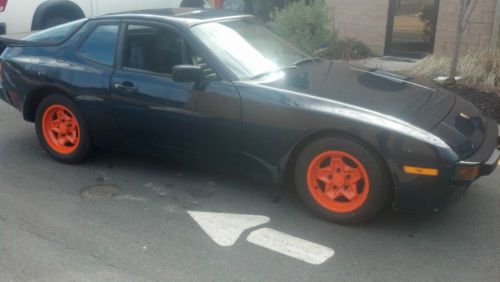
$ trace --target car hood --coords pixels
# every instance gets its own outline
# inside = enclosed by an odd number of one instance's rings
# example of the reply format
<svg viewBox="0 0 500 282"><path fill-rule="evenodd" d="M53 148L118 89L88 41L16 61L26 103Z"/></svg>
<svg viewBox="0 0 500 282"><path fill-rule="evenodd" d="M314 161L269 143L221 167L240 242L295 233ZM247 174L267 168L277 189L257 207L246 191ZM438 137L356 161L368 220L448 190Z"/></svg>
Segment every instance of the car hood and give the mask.
<svg viewBox="0 0 500 282"><path fill-rule="evenodd" d="M336 61L318 61L303 65L277 80L267 81L263 80L261 84L272 87L304 93L341 102L374 111L400 119L426 130L431 130L444 119L454 105L456 96L446 91L434 89L424 86L397 75L375 69L365 69L348 63Z"/></svg>

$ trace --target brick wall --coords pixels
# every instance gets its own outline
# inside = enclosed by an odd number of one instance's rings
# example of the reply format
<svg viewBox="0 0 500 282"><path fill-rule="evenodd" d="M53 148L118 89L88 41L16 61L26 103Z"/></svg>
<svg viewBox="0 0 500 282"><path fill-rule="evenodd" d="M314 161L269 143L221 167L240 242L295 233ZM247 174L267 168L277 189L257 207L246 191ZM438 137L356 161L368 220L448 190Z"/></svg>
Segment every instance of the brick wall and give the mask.
<svg viewBox="0 0 500 282"><path fill-rule="evenodd" d="M464 35L462 43L462 51L472 50L487 49L491 41L496 5L497 0L477 0L479 1L474 11L471 16L469 26ZM457 27L460 0L441 0L440 4L435 45L435 54L450 54L453 48Z"/></svg>
<svg viewBox="0 0 500 282"><path fill-rule="evenodd" d="M374 53L378 55L382 55L384 50L389 6L389 0L326 0L331 15L334 20L334 26L340 37L351 37L359 39L369 46Z"/></svg>
<svg viewBox="0 0 500 282"><path fill-rule="evenodd" d="M382 55L384 51L385 42L388 18L389 0L325 0L329 6L329 12L334 20L334 26L340 37L351 37L359 39L368 45L376 55ZM462 46L464 51L488 48L491 41L496 4L497 0L478 0L479 2L474 12L471 17L471 22L464 35ZM435 53L440 54L450 54L455 39L460 0L440 0L440 3L435 43Z"/></svg>

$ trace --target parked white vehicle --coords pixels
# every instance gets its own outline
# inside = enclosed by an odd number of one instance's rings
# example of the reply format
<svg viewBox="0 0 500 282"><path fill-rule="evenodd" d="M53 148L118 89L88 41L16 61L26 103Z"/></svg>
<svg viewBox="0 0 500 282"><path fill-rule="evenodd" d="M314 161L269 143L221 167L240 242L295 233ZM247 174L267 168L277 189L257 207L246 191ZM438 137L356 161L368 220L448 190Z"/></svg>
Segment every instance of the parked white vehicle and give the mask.
<svg viewBox="0 0 500 282"><path fill-rule="evenodd" d="M88 17L117 12L139 10L149 9L172 8L179 7L181 0L70 0L0 0L0 34L11 34L29 32L35 30L39 30L81 18Z"/></svg>

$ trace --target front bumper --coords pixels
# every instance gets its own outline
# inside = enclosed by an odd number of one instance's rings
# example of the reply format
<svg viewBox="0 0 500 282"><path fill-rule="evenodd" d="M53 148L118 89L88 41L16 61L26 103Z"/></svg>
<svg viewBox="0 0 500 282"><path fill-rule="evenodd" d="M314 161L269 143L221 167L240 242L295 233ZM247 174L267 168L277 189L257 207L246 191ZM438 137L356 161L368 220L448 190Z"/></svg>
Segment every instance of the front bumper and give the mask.
<svg viewBox="0 0 500 282"><path fill-rule="evenodd" d="M480 170L480 176L484 176L492 174L494 170L498 167L500 159L500 150L496 149L489 159L481 165Z"/></svg>
<svg viewBox="0 0 500 282"><path fill-rule="evenodd" d="M498 143L497 148L498 150L500 147L500 125L497 125L498 134L497 141L497 145Z"/></svg>
<svg viewBox="0 0 500 282"><path fill-rule="evenodd" d="M398 172L399 178L395 185L395 190L393 206L396 210L413 212L433 210L439 210L445 207L448 202L469 188L472 183L480 177L492 174L498 166L500 158L500 152L498 148L500 144L500 127L493 121L489 119L484 140L473 156L454 164L442 165L439 169L439 175L436 177L407 175L402 172ZM457 168L464 166L479 167L479 173L474 178L468 179L461 179L456 177ZM401 165L391 166L394 169Z"/></svg>
<svg viewBox="0 0 500 282"><path fill-rule="evenodd" d="M486 131L486 135L483 142L481 146L474 155L469 158L458 163L457 166L463 166L479 167L479 173L478 177L482 176L486 176L492 174L497 167L500 159L500 152L498 148L500 145L500 125L497 125L496 122L490 120Z"/></svg>

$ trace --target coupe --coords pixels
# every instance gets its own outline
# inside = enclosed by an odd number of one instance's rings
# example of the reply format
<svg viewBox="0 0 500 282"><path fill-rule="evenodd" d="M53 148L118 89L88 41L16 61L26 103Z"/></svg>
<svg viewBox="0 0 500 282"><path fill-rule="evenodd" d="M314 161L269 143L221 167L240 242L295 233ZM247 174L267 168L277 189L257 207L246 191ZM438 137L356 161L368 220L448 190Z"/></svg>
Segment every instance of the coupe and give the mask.
<svg viewBox="0 0 500 282"><path fill-rule="evenodd" d="M213 10L174 10L170 9L116 14L75 21L34 34L22 40L1 39L8 47L1 56L1 98L20 111L26 121L35 123L38 140L49 155L62 163L78 163L95 147L174 157L281 185L294 185L303 201L319 216L338 223L353 223L370 219L388 203L396 210L439 210L455 195L468 188L473 181L494 171L500 157L498 126L468 102L445 90L422 85L413 79L375 69L366 69L343 62L318 59L302 52L269 30L254 17Z"/></svg>

